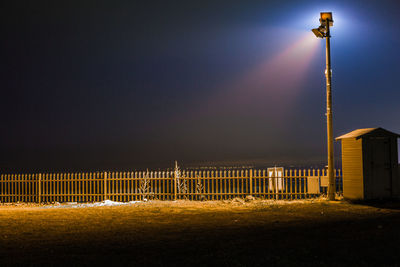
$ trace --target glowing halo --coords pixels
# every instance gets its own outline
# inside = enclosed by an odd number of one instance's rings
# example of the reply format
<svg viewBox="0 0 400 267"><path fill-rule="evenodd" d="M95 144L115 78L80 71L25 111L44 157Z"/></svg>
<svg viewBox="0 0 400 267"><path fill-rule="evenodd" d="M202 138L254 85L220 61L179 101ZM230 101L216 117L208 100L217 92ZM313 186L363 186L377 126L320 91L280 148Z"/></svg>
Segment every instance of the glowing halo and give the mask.
<svg viewBox="0 0 400 267"><path fill-rule="evenodd" d="M315 38L311 32L306 32L291 45L275 56L262 62L242 76L235 79L218 87L220 89L217 94L211 96L207 101L208 112L214 112L216 108L220 111L225 112L230 110L236 112L260 112L273 111L274 115L284 116L300 92L305 75L320 42Z"/></svg>

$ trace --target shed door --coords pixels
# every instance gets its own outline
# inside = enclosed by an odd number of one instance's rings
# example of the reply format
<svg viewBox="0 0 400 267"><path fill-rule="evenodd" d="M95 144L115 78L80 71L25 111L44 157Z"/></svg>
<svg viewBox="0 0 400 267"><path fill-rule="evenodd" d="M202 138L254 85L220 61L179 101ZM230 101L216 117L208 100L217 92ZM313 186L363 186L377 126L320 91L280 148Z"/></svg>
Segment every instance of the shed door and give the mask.
<svg viewBox="0 0 400 267"><path fill-rule="evenodd" d="M391 197L391 161L390 140L389 138L377 137L371 139L372 151L372 160L371 164L372 178L372 186L371 190L373 198L382 198Z"/></svg>

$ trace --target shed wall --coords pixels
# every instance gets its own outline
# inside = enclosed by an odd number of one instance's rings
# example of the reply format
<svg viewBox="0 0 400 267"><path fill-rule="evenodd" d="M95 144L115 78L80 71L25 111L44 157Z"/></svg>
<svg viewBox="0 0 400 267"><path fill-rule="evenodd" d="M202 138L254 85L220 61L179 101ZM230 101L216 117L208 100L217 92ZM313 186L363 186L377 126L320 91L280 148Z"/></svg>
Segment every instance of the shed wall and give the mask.
<svg viewBox="0 0 400 267"><path fill-rule="evenodd" d="M392 175L392 184L393 190L392 188L393 197L400 197L400 172L398 161L398 145L397 143L398 139L398 137L391 138L391 153Z"/></svg>
<svg viewBox="0 0 400 267"><path fill-rule="evenodd" d="M386 136L373 136L363 138L364 180L365 193L363 198L367 199L376 199L389 198L393 196L392 192L393 188L392 183L393 177L392 179L393 172L391 164L392 158L392 150L390 137Z"/></svg>
<svg viewBox="0 0 400 267"><path fill-rule="evenodd" d="M372 170L371 166L373 161L373 157L372 154L373 154L371 142L369 142L368 138L363 138L358 140L362 140L363 166L363 171L364 193L364 199L369 199L373 198L374 191L373 176Z"/></svg>
<svg viewBox="0 0 400 267"><path fill-rule="evenodd" d="M364 197L363 169L362 144L362 139L357 140L354 138L347 138L342 140L342 157L343 179L343 197L350 199L363 199Z"/></svg>
<svg viewBox="0 0 400 267"><path fill-rule="evenodd" d="M400 185L398 173L397 141L397 137L384 136L370 136L372 137L363 138L364 184L365 189L364 198L369 199L386 198L397 197L399 194L399 187Z"/></svg>

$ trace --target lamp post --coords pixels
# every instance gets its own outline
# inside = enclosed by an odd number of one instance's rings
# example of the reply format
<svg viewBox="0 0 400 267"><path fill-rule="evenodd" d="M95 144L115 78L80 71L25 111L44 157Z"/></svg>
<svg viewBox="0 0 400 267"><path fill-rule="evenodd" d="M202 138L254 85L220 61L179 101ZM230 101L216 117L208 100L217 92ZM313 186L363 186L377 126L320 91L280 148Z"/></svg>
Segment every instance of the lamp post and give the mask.
<svg viewBox="0 0 400 267"><path fill-rule="evenodd" d="M330 28L333 24L332 13L330 12L321 12L320 17L320 21L321 25L316 29L312 29L312 32L319 38L326 38L326 68L325 72L326 80L327 112L326 110L327 122L327 137L328 159L328 200L335 200L335 183L334 168L333 145L333 137L332 114L332 105L331 82L332 71L331 68L330 45Z"/></svg>

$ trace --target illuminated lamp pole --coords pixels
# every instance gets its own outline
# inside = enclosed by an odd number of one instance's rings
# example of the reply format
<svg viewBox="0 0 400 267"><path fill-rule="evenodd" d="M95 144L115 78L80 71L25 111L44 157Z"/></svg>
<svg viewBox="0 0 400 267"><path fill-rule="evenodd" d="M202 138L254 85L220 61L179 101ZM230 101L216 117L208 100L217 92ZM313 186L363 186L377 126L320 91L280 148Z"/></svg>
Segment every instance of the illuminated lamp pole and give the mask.
<svg viewBox="0 0 400 267"><path fill-rule="evenodd" d="M331 66L330 47L330 27L333 26L333 20L331 12L320 12L320 21L321 25L316 29L312 29L312 32L319 38L326 38L326 68L325 73L326 79L327 113L326 111L327 121L327 137L328 159L328 200L335 200L335 186L334 165L333 142L332 110L331 78L332 74Z"/></svg>

